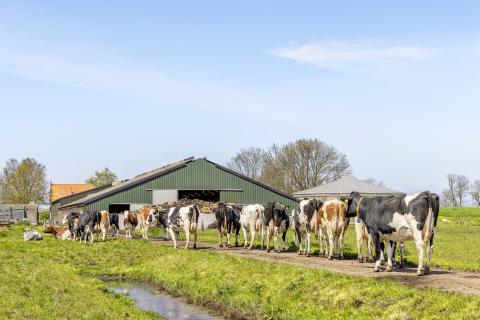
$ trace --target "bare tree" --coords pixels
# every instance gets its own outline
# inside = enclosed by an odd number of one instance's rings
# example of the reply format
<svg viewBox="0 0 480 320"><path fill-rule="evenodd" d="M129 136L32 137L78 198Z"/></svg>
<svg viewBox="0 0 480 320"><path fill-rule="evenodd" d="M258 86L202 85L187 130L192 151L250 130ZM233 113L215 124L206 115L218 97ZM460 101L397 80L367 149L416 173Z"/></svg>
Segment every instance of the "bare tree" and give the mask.
<svg viewBox="0 0 480 320"><path fill-rule="evenodd" d="M462 207L465 203L467 197L469 193L469 180L465 175L448 174L447 177L448 185L447 189L443 190L442 195L442 201L444 206Z"/></svg>
<svg viewBox="0 0 480 320"><path fill-rule="evenodd" d="M259 148L252 147L247 149L242 149L234 156L227 162L226 166L231 169L247 176L254 179L259 179L262 172L265 166L267 158L267 152Z"/></svg>
<svg viewBox="0 0 480 320"><path fill-rule="evenodd" d="M385 185L382 181L378 181L375 179L371 177L364 179L365 182L381 187L385 187Z"/></svg>
<svg viewBox="0 0 480 320"><path fill-rule="evenodd" d="M0 184L1 198L4 203L13 203L26 204L32 202L42 204L47 202L48 184L46 177L46 167L32 158L26 158L19 162L15 159L12 158L7 162L0 175Z"/></svg>
<svg viewBox="0 0 480 320"><path fill-rule="evenodd" d="M480 180L476 180L471 184L470 189L470 195L472 199L475 206L480 207Z"/></svg>
<svg viewBox="0 0 480 320"><path fill-rule="evenodd" d="M276 144L272 145L269 149L268 159L262 172L261 181L289 193L314 187L337 179L343 176L351 173L350 165L345 155L337 151L336 148L317 139L302 139L281 146Z"/></svg>
<svg viewBox="0 0 480 320"><path fill-rule="evenodd" d="M88 183L95 185L97 187L108 185L112 184L117 178L116 174L111 171L107 168L103 169L105 170L100 171L96 171L94 175L86 180L85 182Z"/></svg>

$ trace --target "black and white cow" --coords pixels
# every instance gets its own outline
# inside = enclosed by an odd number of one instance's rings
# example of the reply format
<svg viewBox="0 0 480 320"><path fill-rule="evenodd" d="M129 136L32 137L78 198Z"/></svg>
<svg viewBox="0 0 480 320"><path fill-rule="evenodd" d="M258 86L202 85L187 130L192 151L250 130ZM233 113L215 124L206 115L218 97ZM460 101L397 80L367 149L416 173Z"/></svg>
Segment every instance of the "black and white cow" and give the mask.
<svg viewBox="0 0 480 320"><path fill-rule="evenodd" d="M417 274L422 275L428 273L430 268L430 262L433 246L433 237L438 216L439 206L439 196L428 191L424 191L413 195L388 197L361 197L358 192L352 192L347 199L348 203L347 217L359 217L366 226L371 237L376 251L374 271L380 271L382 250L381 249L381 240L387 241L386 249L387 253L387 264L386 271L391 271L393 266L394 242L408 241L413 240L416 245L418 256L418 265ZM424 264L424 247L426 244L426 259Z"/></svg>
<svg viewBox="0 0 480 320"><path fill-rule="evenodd" d="M110 227L112 230L112 237L114 236L118 237L119 235L120 228L119 221L119 214L117 213L110 213L109 220L110 218Z"/></svg>
<svg viewBox="0 0 480 320"><path fill-rule="evenodd" d="M312 232L316 232L318 228L317 211L321 209L323 202L319 200L313 199L305 199L300 202L299 207L292 211L292 227L294 230L298 241L299 247L299 255L305 254L306 256L310 256L311 234ZM305 234L305 250L302 251L302 234Z"/></svg>
<svg viewBox="0 0 480 320"><path fill-rule="evenodd" d="M93 212L86 212L78 216L78 231L80 235L80 243L84 238L85 244L90 236L90 243L93 243L94 240L93 236L95 228L100 223L101 215L97 210Z"/></svg>
<svg viewBox="0 0 480 320"><path fill-rule="evenodd" d="M264 216L264 205L254 204L252 205L248 205L242 208L240 216L240 222L244 237L244 248L252 249L255 236L256 232L261 232L262 244L261 249L263 249L264 243L264 236L265 230L263 226ZM250 244L248 245L247 235L247 231L251 232L250 233Z"/></svg>
<svg viewBox="0 0 480 320"><path fill-rule="evenodd" d="M177 248L177 242L176 236L180 231L184 231L186 235L186 242L185 249L188 249L190 234L193 233L194 241L193 248L196 249L197 233L198 220L200 213L200 208L196 205L191 205L183 207L174 207L169 209L167 219L167 227L174 244L174 248Z"/></svg>
<svg viewBox="0 0 480 320"><path fill-rule="evenodd" d="M287 213L288 206L283 206L282 204L274 202L268 202L264 207L264 218L263 222L267 238L267 242L266 249L268 253L270 250L270 239L273 234L274 241L274 247L277 252L280 252L278 245L278 236L280 232L282 235L282 239L283 243L282 250L285 251L286 247L286 234L290 225L290 218Z"/></svg>
<svg viewBox="0 0 480 320"><path fill-rule="evenodd" d="M65 215L62 224L67 225L68 225L70 232L73 237L73 240L76 240L77 237L79 237L78 226L78 217L82 214L78 212L72 212L67 215Z"/></svg>
<svg viewBox="0 0 480 320"><path fill-rule="evenodd" d="M226 235L226 247L231 247L230 240L230 234L233 230L235 234L235 247L239 246L238 245L238 238L241 225L240 224L240 214L241 208L237 206L226 205L225 203L219 203L217 208L215 210L215 216L216 220L219 239L219 246L222 247L223 245L222 239L223 231L225 231Z"/></svg>

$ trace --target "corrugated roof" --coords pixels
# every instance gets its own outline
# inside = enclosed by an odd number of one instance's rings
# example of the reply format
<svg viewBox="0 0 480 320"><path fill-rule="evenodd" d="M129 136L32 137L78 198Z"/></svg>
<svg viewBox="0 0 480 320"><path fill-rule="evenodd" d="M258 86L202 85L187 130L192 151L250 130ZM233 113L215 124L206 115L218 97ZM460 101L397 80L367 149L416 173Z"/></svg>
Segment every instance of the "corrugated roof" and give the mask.
<svg viewBox="0 0 480 320"><path fill-rule="evenodd" d="M356 191L362 194L401 194L403 193L389 188L378 186L358 179L352 176L345 176L341 178L332 182L309 189L293 193L294 196L318 195L329 194L348 194L353 191Z"/></svg>
<svg viewBox="0 0 480 320"><path fill-rule="evenodd" d="M190 162L195 161L194 156L186 159L176 162L167 165L145 173L138 175L134 178L113 186L109 188L93 194L91 194L83 198L63 206L61 208L81 206L88 204L96 200L120 191L128 187L134 186L156 177L185 166ZM262 183L245 176L213 162L207 160L218 168L247 180L264 188L295 201L298 201L290 195Z"/></svg>
<svg viewBox="0 0 480 320"><path fill-rule="evenodd" d="M111 194L113 194L128 187L134 186L151 179L156 177L167 172L171 171L184 166L189 162L193 161L195 157L190 157L177 162L172 163L162 167L146 172L135 177L131 179L118 184L114 185L109 188L103 190L96 193L91 194L85 197L61 207L61 208L73 206L79 206L87 204Z"/></svg>
<svg viewBox="0 0 480 320"><path fill-rule="evenodd" d="M50 204L58 199L72 195L78 193L89 190L93 189L96 187L92 184L51 184L50 193Z"/></svg>

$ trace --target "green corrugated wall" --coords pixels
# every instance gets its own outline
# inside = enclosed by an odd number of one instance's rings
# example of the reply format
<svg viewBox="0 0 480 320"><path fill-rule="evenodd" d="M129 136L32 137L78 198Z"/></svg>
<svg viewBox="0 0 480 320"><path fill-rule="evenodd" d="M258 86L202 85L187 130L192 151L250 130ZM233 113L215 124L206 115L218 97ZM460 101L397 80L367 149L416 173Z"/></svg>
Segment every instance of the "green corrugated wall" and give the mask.
<svg viewBox="0 0 480 320"><path fill-rule="evenodd" d="M159 189L177 189L182 190L197 189L210 190L233 189L241 189L244 191L220 191L220 201L245 204L264 203L271 201L275 201L287 205L289 205L291 209L299 204L293 200L273 192L249 181L218 168L212 163L204 159L197 159L197 160L187 163L186 166L136 186L126 189L87 205L85 210L108 210L109 204L117 203L152 203L152 191L146 190Z"/></svg>

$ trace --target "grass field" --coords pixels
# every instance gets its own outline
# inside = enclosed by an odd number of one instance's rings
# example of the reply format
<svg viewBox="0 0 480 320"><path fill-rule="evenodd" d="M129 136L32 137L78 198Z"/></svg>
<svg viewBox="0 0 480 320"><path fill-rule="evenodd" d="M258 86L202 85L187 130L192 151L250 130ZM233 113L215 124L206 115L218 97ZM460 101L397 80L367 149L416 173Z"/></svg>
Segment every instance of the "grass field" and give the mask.
<svg viewBox="0 0 480 320"><path fill-rule="evenodd" d="M426 319L475 319L480 312L480 299L476 297L443 293L432 290L420 290L387 280L377 280L368 278L336 275L325 271L198 251L174 250L168 246L142 241L111 239L103 243L83 244L54 240L48 234L45 241L24 243L22 239L22 226L15 226L0 232L0 319L150 319L155 317L151 313L139 312L131 302L121 295L110 293L98 278L105 275L118 276L148 282L167 291L187 297L192 301L219 311L227 318L286 319L343 318Z"/></svg>
<svg viewBox="0 0 480 320"><path fill-rule="evenodd" d="M480 246L480 208L442 208L441 210L434 240L434 253L432 259L432 266L440 267L446 269L452 269L466 271L480 271L480 256L474 254ZM346 230L345 243L345 257L350 258L356 258L357 254L355 235L355 231L352 225ZM217 231L212 229L199 232L198 240L218 243L218 238ZM406 242L406 258L409 263L416 264L418 260L415 245L411 242ZM289 231L287 235L288 250L296 250L293 232ZM313 244L312 248L316 254L319 251L318 240L313 240ZM243 246L243 235L241 230L240 233L239 241ZM259 239L256 244L260 244Z"/></svg>

